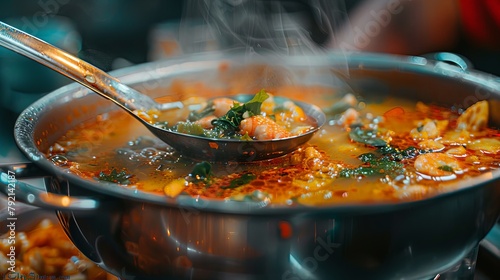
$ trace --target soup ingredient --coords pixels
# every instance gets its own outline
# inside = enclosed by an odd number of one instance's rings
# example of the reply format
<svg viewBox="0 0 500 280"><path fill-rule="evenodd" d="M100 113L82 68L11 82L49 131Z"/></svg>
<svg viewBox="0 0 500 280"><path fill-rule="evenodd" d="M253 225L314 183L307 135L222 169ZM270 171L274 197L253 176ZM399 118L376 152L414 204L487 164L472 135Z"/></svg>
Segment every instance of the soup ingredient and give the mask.
<svg viewBox="0 0 500 280"><path fill-rule="evenodd" d="M476 132L486 128L488 121L489 112L488 103L485 99L484 101L480 101L476 103L463 112L457 121L457 128L460 130L466 130L470 132Z"/></svg>
<svg viewBox="0 0 500 280"><path fill-rule="evenodd" d="M166 196L171 197L175 197L182 193L182 192L186 187L188 182L183 178L178 178L168 183L164 188L164 192Z"/></svg>
<svg viewBox="0 0 500 280"><path fill-rule="evenodd" d="M201 123L195 122L178 122L176 126L176 131L181 133L199 136L204 136L205 132L204 128Z"/></svg>
<svg viewBox="0 0 500 280"><path fill-rule="evenodd" d="M416 122L417 127L411 130L410 133L413 138L421 140L433 139L441 135L441 134L447 127L449 123L448 120L436 120L427 118Z"/></svg>
<svg viewBox="0 0 500 280"><path fill-rule="evenodd" d="M467 146L470 149L480 151L484 153L487 153L496 154L500 152L500 140L496 138L482 138L470 142Z"/></svg>
<svg viewBox="0 0 500 280"><path fill-rule="evenodd" d="M389 160L389 159L384 157L380 158L376 158L368 155L372 155L374 154L360 155L360 159L365 165L355 168L349 168L341 170L339 174L340 177L349 178L354 177L375 175L376 174L381 175L385 174L393 176L404 173L404 164L394 161Z"/></svg>
<svg viewBox="0 0 500 280"><path fill-rule="evenodd" d="M466 156L467 152L467 151L463 146L459 146L457 147L448 149L446 152L447 154L452 155L456 157L461 157Z"/></svg>
<svg viewBox="0 0 500 280"><path fill-rule="evenodd" d="M349 136L351 140L364 144L376 147L382 147L387 145L386 141L378 137L376 131L372 129L363 129L359 127L355 127L350 131Z"/></svg>
<svg viewBox="0 0 500 280"><path fill-rule="evenodd" d="M263 90L261 90L249 100L243 103L237 101L226 97L218 98L199 104L201 108L189 112L189 116L184 120L173 122L168 120L156 121L155 125L162 128L186 134L211 138L228 139L236 139L245 141L258 140L265 140L280 139L305 133L315 126L310 119L300 107L290 100L286 100L281 103L277 103L272 95ZM160 115L149 116L152 119L159 119ZM175 124L169 127L169 123L175 123Z"/></svg>
<svg viewBox="0 0 500 280"><path fill-rule="evenodd" d="M213 177L213 173L211 171L212 167L210 163L204 161L195 165L193 169L186 179L187 181L192 182L198 183L199 182L209 183L212 177Z"/></svg>
<svg viewBox="0 0 500 280"><path fill-rule="evenodd" d="M222 116L212 121L212 125L219 130L221 135L234 135L239 129L240 125L243 120L245 116L250 117L259 115L261 109L262 103L270 96L263 90L262 90L254 96L251 100L241 105L238 103L233 101L233 106Z"/></svg>
<svg viewBox="0 0 500 280"><path fill-rule="evenodd" d="M436 140L432 139L427 139L429 140L425 140L418 143L418 146L422 149L427 150L431 150L435 152L437 152L442 150L446 147L442 143Z"/></svg>
<svg viewBox="0 0 500 280"><path fill-rule="evenodd" d="M399 107L395 107L387 111L383 114L384 118L395 118L403 116L405 113L405 112L404 108L397 106Z"/></svg>
<svg viewBox="0 0 500 280"><path fill-rule="evenodd" d="M128 174L123 170L119 172L116 169L112 169L109 174L107 174L103 171L102 170L99 174L98 180L105 181L119 184L126 185L130 183L129 178L133 176L129 174Z"/></svg>
<svg viewBox="0 0 500 280"><path fill-rule="evenodd" d="M256 177L256 175L251 173L248 173L241 175L241 177L231 180L228 186L223 186L220 188L225 189L230 188L230 189L239 187L249 183L255 179Z"/></svg>
<svg viewBox="0 0 500 280"><path fill-rule="evenodd" d="M360 155L358 158L364 164L356 168L347 168L340 171L339 175L346 178L363 176L378 175L387 175L393 177L405 173L404 164L402 161L414 158L416 155L425 153L425 151L417 149L413 147L409 147L404 150L397 149L388 145L382 146L377 149L378 155L373 153L368 153Z"/></svg>
<svg viewBox="0 0 500 280"><path fill-rule="evenodd" d="M452 156L444 153L430 153L426 154L419 155L416 159L414 164L416 171L430 176L446 176L451 175L455 173L459 173L463 172L460 162Z"/></svg>
<svg viewBox="0 0 500 280"><path fill-rule="evenodd" d="M209 199L224 200L258 201L267 203L293 205L297 203L311 205L354 203L378 203L382 202L420 199L457 188L459 184L453 184L459 180L476 176L500 167L500 131L486 126L475 132L467 131L468 125L459 125L460 112L430 104L394 98L377 103L361 102L351 96L333 98L333 93L323 94L311 95L310 102L330 108L333 113L328 116L328 122L308 143L287 155L267 161L241 163L228 162L206 163L186 158L162 142L150 136L147 131L138 129L133 122L124 121L118 128L105 118L74 129L55 143L53 149L48 149L47 156L64 156L68 161L62 167L90 179L96 178L101 170L111 170L106 166L112 166L118 171L125 170L131 175L128 186L140 191L151 192L172 197L185 195ZM207 104L179 119L191 125L198 125L204 136L218 133L218 129L207 129L202 126L201 119L208 117L218 120L225 116L227 126L233 127L240 122L235 130L235 139L256 140L270 134L276 134L272 127L276 124L292 134L311 125L303 121L305 115L299 107L267 92L268 98L257 101L260 105L260 114L240 111L247 103L240 102L221 117L215 117L214 106L199 96L210 96L210 92L197 90L192 93L198 97L195 104ZM308 92L305 86L290 91L302 94ZM247 151L245 140L241 142L242 151ZM340 99L342 106L333 106ZM464 122L470 122L473 118L464 118ZM247 121L250 128L242 129ZM113 123L120 121L113 115ZM102 143L112 143L106 147ZM229 101L220 101L227 105Z"/></svg>
<svg viewBox="0 0 500 280"><path fill-rule="evenodd" d="M35 279L35 277L42 279L60 279L105 280L118 279L113 276L108 274L80 253L67 237L62 229L58 224L54 224L50 219L44 219L37 224L34 228L28 231L17 231L15 240L16 250L16 258L15 260L16 272L9 276L9 272L4 265L8 259L7 255L13 243L9 242L9 237L3 234L0 238L0 275L4 275L6 279Z"/></svg>
<svg viewBox="0 0 500 280"><path fill-rule="evenodd" d="M261 104L268 96L265 92L266 91L262 91L257 94L255 98L242 106L239 102L229 98L217 98L213 100L213 115L217 118L221 117L227 114L229 111L234 110L233 107L239 108L240 106L248 110L254 110L255 114L257 114L260 112L259 103Z"/></svg>
<svg viewBox="0 0 500 280"><path fill-rule="evenodd" d="M340 114L351 108L356 107L358 104L358 100L353 94L349 93L345 95L341 98L341 99L332 104L332 105L325 108L323 110L326 114L333 115Z"/></svg>
<svg viewBox="0 0 500 280"><path fill-rule="evenodd" d="M290 132L269 118L261 115L257 115L242 120L240 124L240 130L243 135L247 135L252 138L259 140L269 140L276 139L285 138L290 136Z"/></svg>

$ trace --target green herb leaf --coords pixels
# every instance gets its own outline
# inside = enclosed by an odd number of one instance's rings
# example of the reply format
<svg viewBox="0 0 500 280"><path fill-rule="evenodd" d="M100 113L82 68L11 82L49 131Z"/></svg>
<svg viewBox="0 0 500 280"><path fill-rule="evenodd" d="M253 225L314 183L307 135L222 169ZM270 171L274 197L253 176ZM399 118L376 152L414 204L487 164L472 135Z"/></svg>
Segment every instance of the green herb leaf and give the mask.
<svg viewBox="0 0 500 280"><path fill-rule="evenodd" d="M341 101L336 102L331 106L325 108L322 110L326 113L324 114L332 115L339 114L344 112L350 108L351 108L355 107L351 104L350 104L344 100L339 100Z"/></svg>
<svg viewBox="0 0 500 280"><path fill-rule="evenodd" d="M453 168L451 166L445 165L441 165L443 166L439 166L438 169L448 172L454 172Z"/></svg>
<svg viewBox="0 0 500 280"><path fill-rule="evenodd" d="M366 153L364 154L363 154L359 156L358 155L358 159L360 159L363 163L367 163L376 159L376 155L372 153Z"/></svg>
<svg viewBox="0 0 500 280"><path fill-rule="evenodd" d="M359 127L355 127L357 128L352 129L349 134L351 140L364 144L376 147L386 146L387 144L385 141L378 137L377 138L377 134L375 130L367 129L363 129Z"/></svg>
<svg viewBox="0 0 500 280"><path fill-rule="evenodd" d="M367 165L354 168L348 168L344 169L339 172L339 177L346 178L361 176L382 175L386 175L393 176L401 174L404 172L404 164L400 162L393 161L381 159L369 161Z"/></svg>
<svg viewBox="0 0 500 280"><path fill-rule="evenodd" d="M415 147L409 147L403 150L400 150L389 145L378 147L377 152L380 154L370 153L361 154L358 158L364 163L360 166L355 168L347 168L340 171L338 176L346 178L361 176L383 175L395 176L404 173L404 164L400 161L413 158L426 151L416 149Z"/></svg>
<svg viewBox="0 0 500 280"><path fill-rule="evenodd" d="M130 183L129 178L133 176L129 174L128 174L124 171L119 172L115 169L112 169L110 173L108 174L107 175L104 171L100 171L98 179L102 181L104 181L121 184L126 185Z"/></svg>
<svg viewBox="0 0 500 280"><path fill-rule="evenodd" d="M245 174L244 174L240 177L232 180L229 185L230 186L221 186L222 189L233 189L244 185L247 184L256 178L256 175L255 175L251 173L247 173Z"/></svg>
<svg viewBox="0 0 500 280"><path fill-rule="evenodd" d="M261 106L264 101L269 98L269 96L263 88L262 90L257 93L252 99L244 104L245 110L249 112L250 115L259 115L261 111Z"/></svg>
<svg viewBox="0 0 500 280"><path fill-rule="evenodd" d="M212 167L210 163L204 161L195 165L192 171L191 172L186 178L187 181L197 183L202 182L206 183L210 183L211 179L213 175L211 171L211 167Z"/></svg>
<svg viewBox="0 0 500 280"><path fill-rule="evenodd" d="M181 133L192 135L203 136L205 132L202 126L198 124L193 122L181 122L177 123L175 130Z"/></svg>
<svg viewBox="0 0 500 280"><path fill-rule="evenodd" d="M248 134L247 132L246 134L240 137L240 140L245 141L253 141L253 140Z"/></svg>
<svg viewBox="0 0 500 280"><path fill-rule="evenodd" d="M400 160L410 159L424 153L427 153L427 151L415 148L416 147L411 146L403 150L398 149L393 147L389 145L381 147L378 147L377 151L391 160L402 161Z"/></svg>
<svg viewBox="0 0 500 280"><path fill-rule="evenodd" d="M243 119L243 115L245 111L245 107L241 105L235 104L225 115L219 118L212 121L212 124L218 132L219 137L228 136L233 136L238 131L240 123Z"/></svg>

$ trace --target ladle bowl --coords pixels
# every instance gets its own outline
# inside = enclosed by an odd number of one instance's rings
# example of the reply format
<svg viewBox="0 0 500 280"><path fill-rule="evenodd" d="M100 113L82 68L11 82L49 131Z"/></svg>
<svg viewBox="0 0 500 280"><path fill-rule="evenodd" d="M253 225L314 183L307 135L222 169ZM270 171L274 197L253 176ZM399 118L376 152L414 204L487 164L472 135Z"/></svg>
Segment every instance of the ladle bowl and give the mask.
<svg viewBox="0 0 500 280"><path fill-rule="evenodd" d="M251 141L216 139L185 134L163 129L146 121L135 113L139 111L147 111L153 108L162 111L183 107L182 102L177 102L161 104L156 102L151 98L124 84L112 76L92 65L62 50L0 21L0 45L27 57L81 84L103 97L112 101L142 123L157 137L187 157L213 161L254 161L268 159L284 155L294 150L299 146L307 142L313 135L326 121L325 115L318 107L302 102L294 102L303 109L306 114L315 120L316 126L307 132L297 136L271 140Z"/></svg>

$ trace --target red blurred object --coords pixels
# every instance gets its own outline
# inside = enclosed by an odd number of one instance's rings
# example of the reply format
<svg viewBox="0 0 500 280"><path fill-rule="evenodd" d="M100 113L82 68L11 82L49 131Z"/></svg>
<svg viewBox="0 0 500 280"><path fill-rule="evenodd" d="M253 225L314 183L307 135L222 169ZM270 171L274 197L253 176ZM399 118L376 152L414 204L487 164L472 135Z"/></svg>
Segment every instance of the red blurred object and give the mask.
<svg viewBox="0 0 500 280"><path fill-rule="evenodd" d="M462 21L466 34L470 38L479 45L493 49L500 48L500 37L497 36L500 34L500 1L496 0L461 0L460 3L461 7Z"/></svg>

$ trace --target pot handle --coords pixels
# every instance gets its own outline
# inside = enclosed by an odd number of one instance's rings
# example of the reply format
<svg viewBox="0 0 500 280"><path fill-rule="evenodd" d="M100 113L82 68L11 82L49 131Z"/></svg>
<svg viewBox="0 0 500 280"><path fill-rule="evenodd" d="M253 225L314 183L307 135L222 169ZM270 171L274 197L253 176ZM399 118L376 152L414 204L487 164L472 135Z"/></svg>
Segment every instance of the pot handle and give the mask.
<svg viewBox="0 0 500 280"><path fill-rule="evenodd" d="M32 163L19 163L21 164L0 165L0 191L4 193L7 197L8 212L17 208L13 206L18 206L18 201L28 205L50 210L69 211L89 211L99 209L99 201L92 198L82 197L76 197L57 194L49 192L46 188L47 184L54 184L56 179L45 174ZM43 178L46 186L38 187L19 180L20 179L30 179L32 178Z"/></svg>
<svg viewBox="0 0 500 280"><path fill-rule="evenodd" d="M430 53L422 56L424 57L435 61L442 62L456 66L463 72L465 72L469 70L474 68L471 62L466 58L457 54L452 53L448 52L438 52L434 53Z"/></svg>

